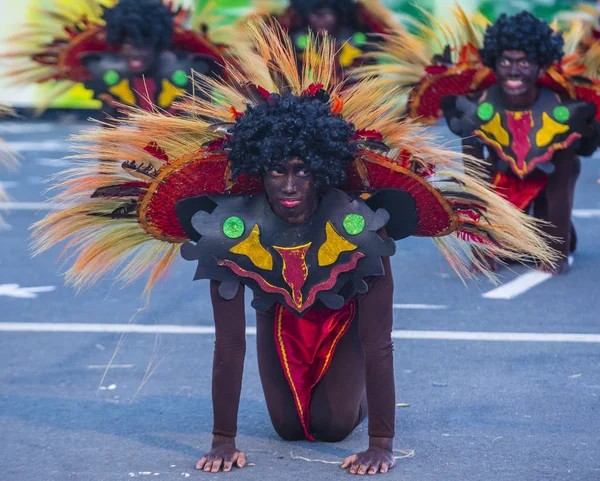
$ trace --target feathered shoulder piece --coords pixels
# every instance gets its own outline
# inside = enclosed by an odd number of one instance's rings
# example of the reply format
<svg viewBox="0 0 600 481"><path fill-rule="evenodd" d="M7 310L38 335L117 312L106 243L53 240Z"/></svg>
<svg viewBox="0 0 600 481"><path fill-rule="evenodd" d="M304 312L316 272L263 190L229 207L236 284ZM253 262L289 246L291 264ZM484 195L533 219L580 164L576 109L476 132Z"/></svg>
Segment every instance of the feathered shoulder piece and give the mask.
<svg viewBox="0 0 600 481"><path fill-rule="evenodd" d="M335 48L332 39L310 37L302 58L303 72L298 72L296 55L290 39L278 24L259 22L247 26L253 45L235 48L233 61L226 63L228 81L200 76L196 79L199 96L187 98L180 106L186 115L177 117L136 110L131 111L128 119L115 126L83 134L79 165L59 175L58 194L52 202L63 202L63 207L35 224L35 251L40 252L64 240L74 263L67 273L67 281L81 287L118 268L123 281L132 281L149 269L148 290L167 270L183 243L189 240L175 213L175 204L181 199L208 194L254 194L263 190L258 177L242 174L233 177L227 147L234 124L251 109L280 95L313 96L328 105L332 114L353 125L356 135L349 141L355 143L357 153L348 170L344 190L365 194L382 189L406 190L415 200L419 219L416 235L433 237L454 268L461 274L470 275L468 267L486 256L522 260L533 257L550 264L555 256L532 219L492 192L478 171L464 172L459 154L439 147L420 125L410 120L398 122L395 110L402 92L379 85L376 79L366 79L346 88L335 80Z"/></svg>
<svg viewBox="0 0 600 481"><path fill-rule="evenodd" d="M452 95L467 95L483 91L496 83L494 72L483 64L479 51L483 46L483 39L488 20L478 13L468 14L457 4L451 10L449 21L440 22L432 15L424 11L425 22L413 21L409 28L398 28L387 35L376 51L369 54L377 63L360 67L356 73L359 78L378 77L380 84L390 87L399 87L410 91L404 103L405 115L425 123L434 123L443 116L441 105L442 98ZM560 65L556 64L547 69L546 75L539 80L540 85L574 99L591 101L599 106L599 83L586 75L588 68L584 66L575 52L571 50L563 59Z"/></svg>

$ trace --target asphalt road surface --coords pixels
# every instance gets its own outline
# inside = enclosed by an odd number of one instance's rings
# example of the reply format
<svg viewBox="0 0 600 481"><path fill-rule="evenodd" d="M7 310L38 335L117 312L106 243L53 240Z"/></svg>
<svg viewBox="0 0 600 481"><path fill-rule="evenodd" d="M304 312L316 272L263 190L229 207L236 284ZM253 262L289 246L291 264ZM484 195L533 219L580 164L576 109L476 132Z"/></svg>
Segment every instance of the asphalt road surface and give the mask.
<svg viewBox="0 0 600 481"><path fill-rule="evenodd" d="M195 266L180 260L169 279L154 291L150 306L138 313L143 282L124 288L107 280L80 294L62 284L63 265L55 262L60 247L32 260L28 247L28 226L45 214L43 179L68 165L66 138L83 124L1 122L0 135L23 155L19 173L0 173L0 179L14 200L4 218L9 223L0 234L0 481L81 481L213 479L232 478L241 480L346 479L350 476L339 469L340 459L367 446L366 422L342 443L283 442L270 425L258 377L252 311L248 310L249 341L239 420L238 446L248 453L250 466L229 474L205 474L194 470L195 463L210 445L212 422L210 387L213 337L207 282L191 282ZM600 251L600 158L585 160L576 195L576 225L580 242L569 275L551 278L519 267L501 272L504 285L499 288L484 280L464 286L427 238L401 241L392 263L395 280L395 357L397 410L396 433L397 465L386 478L406 481L453 480L600 480L599 442L600 424ZM112 359L125 328L134 331L126 334Z"/></svg>

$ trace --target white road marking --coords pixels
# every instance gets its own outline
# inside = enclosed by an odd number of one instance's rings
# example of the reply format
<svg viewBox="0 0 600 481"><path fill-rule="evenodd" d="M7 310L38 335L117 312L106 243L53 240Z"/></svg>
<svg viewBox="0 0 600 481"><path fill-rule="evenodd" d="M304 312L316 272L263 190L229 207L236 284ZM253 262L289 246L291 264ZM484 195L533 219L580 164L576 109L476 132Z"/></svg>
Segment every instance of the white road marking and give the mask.
<svg viewBox="0 0 600 481"><path fill-rule="evenodd" d="M26 287L22 287L18 284L0 284L0 296L4 296L18 298L25 298L29 299L36 298L38 293L55 291L56 287L54 286Z"/></svg>
<svg viewBox="0 0 600 481"><path fill-rule="evenodd" d="M393 304L393 308L396 309L419 310L440 310L447 309L447 305L440 305L420 304Z"/></svg>
<svg viewBox="0 0 600 481"><path fill-rule="evenodd" d="M73 162L67 159L61 158L40 158L36 160L36 164L47 167L58 168L65 168L73 166Z"/></svg>
<svg viewBox="0 0 600 481"><path fill-rule="evenodd" d="M88 369L130 369L135 367L135 365L133 364L110 364L108 365L88 365Z"/></svg>
<svg viewBox="0 0 600 481"><path fill-rule="evenodd" d="M572 216L578 218L591 218L600 217L600 209L574 209L572 212Z"/></svg>
<svg viewBox="0 0 600 481"><path fill-rule="evenodd" d="M539 271L531 271L521 275L507 283L483 294L482 297L489 299L495 299L510 300L526 292L532 288L552 278L552 274ZM569 264L573 265L573 257L569 257Z"/></svg>
<svg viewBox="0 0 600 481"><path fill-rule="evenodd" d="M55 210L62 207L65 207L65 205L57 203L45 202L0 202L0 210L32 210L36 211L43 210Z"/></svg>
<svg viewBox="0 0 600 481"><path fill-rule="evenodd" d="M0 188L8 189L17 187L21 184L19 182L13 181L0 181Z"/></svg>
<svg viewBox="0 0 600 481"><path fill-rule="evenodd" d="M16 142L12 141L6 142L6 145L15 152L49 152L56 151L69 152L69 145L63 141L49 140L44 140L42 141Z"/></svg>
<svg viewBox="0 0 600 481"><path fill-rule="evenodd" d="M51 123L32 123L10 122L4 122L0 124L0 133L5 134L19 134L38 133L51 132L56 130L56 126Z"/></svg>
<svg viewBox="0 0 600 481"><path fill-rule="evenodd" d="M0 322L0 332L44 332L67 333L117 333L160 334L176 334L215 335L215 326L152 325L134 324L103 324L69 323L34 323ZM497 332L445 331L401 330L394 330L391 335L395 339L430 340L485 341L524 342L549 342L600 343L600 334L556 333L531 333ZM256 335L256 327L246 327L246 335Z"/></svg>

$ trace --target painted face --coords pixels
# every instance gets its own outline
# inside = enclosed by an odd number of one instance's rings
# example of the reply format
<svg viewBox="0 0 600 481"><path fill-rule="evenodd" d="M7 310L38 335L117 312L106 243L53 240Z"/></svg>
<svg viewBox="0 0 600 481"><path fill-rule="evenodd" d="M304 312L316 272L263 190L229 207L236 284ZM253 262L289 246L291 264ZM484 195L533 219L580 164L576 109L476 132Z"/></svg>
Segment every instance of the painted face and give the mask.
<svg viewBox="0 0 600 481"><path fill-rule="evenodd" d="M308 18L309 27L314 31L320 33L326 31L330 33L335 33L338 26L338 17L334 10L328 7L320 7L311 12Z"/></svg>
<svg viewBox="0 0 600 481"><path fill-rule="evenodd" d="M296 157L289 161L281 163L276 170L267 171L263 175L263 182L270 205L276 215L285 221L291 223L300 223L306 220L316 209L318 205L318 189L313 177L304 162Z"/></svg>
<svg viewBox="0 0 600 481"><path fill-rule="evenodd" d="M121 54L126 60L129 68L133 73L140 74L144 73L151 69L154 63L156 57L156 53L152 47L139 47L127 42L122 45L121 50Z"/></svg>
<svg viewBox="0 0 600 481"><path fill-rule="evenodd" d="M536 61L528 57L524 51L511 50L503 51L501 56L497 58L496 63L495 72L501 87L502 91L507 98L516 97L522 97L530 95L534 96L537 89L536 83L540 73L540 66Z"/></svg>

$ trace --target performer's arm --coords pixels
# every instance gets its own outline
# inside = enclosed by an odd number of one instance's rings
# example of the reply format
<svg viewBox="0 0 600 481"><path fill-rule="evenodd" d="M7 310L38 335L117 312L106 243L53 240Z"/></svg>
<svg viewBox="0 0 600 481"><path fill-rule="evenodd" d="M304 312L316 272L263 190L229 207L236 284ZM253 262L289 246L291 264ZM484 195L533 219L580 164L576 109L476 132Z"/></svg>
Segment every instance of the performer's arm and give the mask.
<svg viewBox="0 0 600 481"><path fill-rule="evenodd" d="M197 463L197 469L215 472L220 470L229 471L234 463L239 467L243 467L246 461L245 454L236 449L235 442L237 431L237 421L246 346L245 328L244 288L241 284L235 297L231 300L226 300L221 297L218 291L220 283L216 281L211 281L210 286L216 333L216 337L213 362L212 394L214 415L213 440L212 449Z"/></svg>
<svg viewBox="0 0 600 481"><path fill-rule="evenodd" d="M579 149L577 150L578 155L585 157L590 156L597 150L600 145L600 122L594 118L592 118L589 123L589 128L585 135L582 137Z"/></svg>
<svg viewBox="0 0 600 481"><path fill-rule="evenodd" d="M394 465L393 444L395 421L395 392L393 354L393 347L391 335L393 326L393 280L389 258L383 258L385 275L369 279L369 292L359 297L359 312L360 334L365 356L366 388L368 408L368 419L369 447L367 451L349 457L344 460L343 468L350 466L350 472L359 474L385 472Z"/></svg>
<svg viewBox="0 0 600 481"><path fill-rule="evenodd" d="M464 154L475 158L476 159L483 161L483 163L474 162L468 158L464 159L465 167L470 167L479 171L483 170L490 182L493 179L495 172L494 166L490 158L486 159L482 143L475 137L462 138L462 149Z"/></svg>

